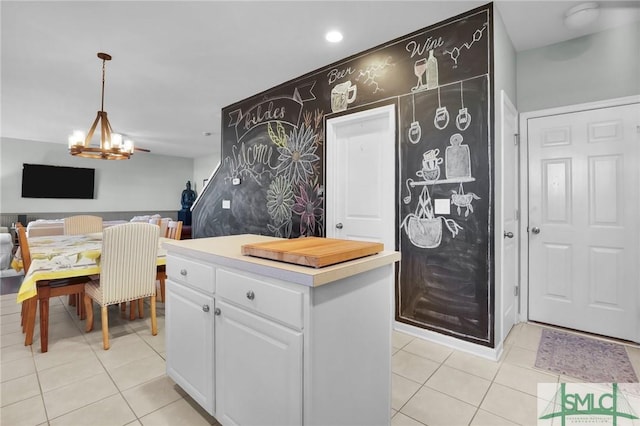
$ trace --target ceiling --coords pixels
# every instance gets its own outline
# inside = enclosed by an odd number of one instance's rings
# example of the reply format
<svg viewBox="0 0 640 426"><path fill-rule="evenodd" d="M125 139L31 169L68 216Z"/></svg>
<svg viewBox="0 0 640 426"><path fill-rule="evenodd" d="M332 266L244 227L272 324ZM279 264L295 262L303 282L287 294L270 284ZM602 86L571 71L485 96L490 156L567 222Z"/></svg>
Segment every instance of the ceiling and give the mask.
<svg viewBox="0 0 640 426"><path fill-rule="evenodd" d="M486 3L481 1L221 1L2 1L0 5L1 23L1 137L65 144L73 129L88 131L100 106L101 63L96 52L107 52L114 57L106 66L105 108L114 130L133 138L138 147L148 148L155 154L197 158L220 153L220 111L223 107L311 71ZM496 1L496 5L517 51L540 47L637 20L640 10L625 6L638 6L638 2L600 2L613 7L604 8L597 23L578 30L565 27L561 18L568 8L579 3L574 1ZM345 35L340 44L329 44L324 39L325 31L338 27Z"/></svg>

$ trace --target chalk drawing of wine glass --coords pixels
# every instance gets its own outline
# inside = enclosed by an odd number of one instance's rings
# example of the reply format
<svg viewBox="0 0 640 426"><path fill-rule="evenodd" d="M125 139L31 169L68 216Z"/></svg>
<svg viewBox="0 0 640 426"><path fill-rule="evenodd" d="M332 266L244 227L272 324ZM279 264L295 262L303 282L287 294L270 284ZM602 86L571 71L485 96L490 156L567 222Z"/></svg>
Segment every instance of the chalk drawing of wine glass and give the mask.
<svg viewBox="0 0 640 426"><path fill-rule="evenodd" d="M466 130L469 126L471 122L471 116L468 112L467 108L464 107L463 90L463 84L461 80L460 85L461 107L456 118L456 127L461 131Z"/></svg>
<svg viewBox="0 0 640 426"><path fill-rule="evenodd" d="M440 91L440 87L438 87L438 100L439 106L436 111L434 118L434 125L437 129L442 130L447 127L450 118L448 111L446 107L442 107L441 102Z"/></svg>
<svg viewBox="0 0 640 426"><path fill-rule="evenodd" d="M422 77L425 73L427 68L427 62L426 58L422 58L414 63L414 73L418 79L417 85L411 91L415 91L423 89L425 86L422 81Z"/></svg>
<svg viewBox="0 0 640 426"><path fill-rule="evenodd" d="M415 118L415 100L413 92L412 95L412 102L413 120L411 123L408 133L408 138L412 144L416 144L420 141L421 137L421 129L420 124Z"/></svg>

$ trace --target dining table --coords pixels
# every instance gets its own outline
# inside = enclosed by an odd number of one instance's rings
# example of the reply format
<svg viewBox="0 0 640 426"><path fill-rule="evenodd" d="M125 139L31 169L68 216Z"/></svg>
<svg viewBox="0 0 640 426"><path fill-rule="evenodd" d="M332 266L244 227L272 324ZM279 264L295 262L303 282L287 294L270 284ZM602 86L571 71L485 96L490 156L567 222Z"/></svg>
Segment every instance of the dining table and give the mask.
<svg viewBox="0 0 640 426"><path fill-rule="evenodd" d="M102 232L96 233L73 235L57 235L33 237L28 238L28 242L31 256L31 263L17 294L17 303L25 302L26 328L25 345L32 345L38 297L38 288L47 287L50 281L68 278L88 277L100 274L100 262L102 246ZM47 352L48 332L48 321L41 319L40 326L42 352ZM163 268L166 264L166 251L162 246L166 238L160 236L159 241L157 262L158 268ZM19 272L23 267L19 249L12 260L12 267ZM48 298L41 298L41 316L48 316Z"/></svg>

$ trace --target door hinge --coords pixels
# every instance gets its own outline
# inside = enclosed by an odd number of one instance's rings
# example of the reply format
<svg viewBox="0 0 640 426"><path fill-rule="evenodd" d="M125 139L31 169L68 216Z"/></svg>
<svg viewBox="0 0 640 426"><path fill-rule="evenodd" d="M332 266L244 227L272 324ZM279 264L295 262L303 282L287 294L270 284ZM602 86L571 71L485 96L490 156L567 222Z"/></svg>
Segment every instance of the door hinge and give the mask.
<svg viewBox="0 0 640 426"><path fill-rule="evenodd" d="M520 213L518 209L515 209L514 218L517 221L521 220L520 219Z"/></svg>
<svg viewBox="0 0 640 426"><path fill-rule="evenodd" d="M519 145L520 141L520 135L519 133L515 133L514 136L514 145Z"/></svg>
<svg viewBox="0 0 640 426"><path fill-rule="evenodd" d="M514 286L514 296L519 296L519 286Z"/></svg>

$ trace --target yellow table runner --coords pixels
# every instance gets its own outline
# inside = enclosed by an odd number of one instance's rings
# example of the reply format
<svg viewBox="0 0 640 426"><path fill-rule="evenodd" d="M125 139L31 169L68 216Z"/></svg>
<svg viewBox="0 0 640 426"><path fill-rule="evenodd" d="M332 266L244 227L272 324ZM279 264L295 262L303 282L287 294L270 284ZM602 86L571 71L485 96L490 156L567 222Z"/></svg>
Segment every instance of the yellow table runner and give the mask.
<svg viewBox="0 0 640 426"><path fill-rule="evenodd" d="M100 273L100 258L102 246L102 232L92 234L44 236L28 238L32 261L28 272L25 276L18 293L17 298L18 303L37 295L36 281L45 280L67 278L91 275ZM166 251L162 247L162 243L166 238L160 238L158 253L158 265L166 265ZM19 249L12 262L12 267L18 271L22 269L22 262Z"/></svg>

